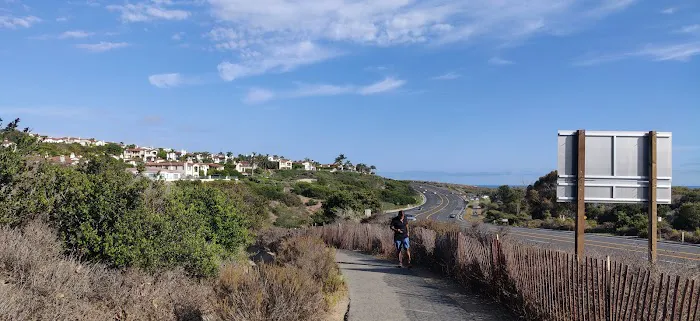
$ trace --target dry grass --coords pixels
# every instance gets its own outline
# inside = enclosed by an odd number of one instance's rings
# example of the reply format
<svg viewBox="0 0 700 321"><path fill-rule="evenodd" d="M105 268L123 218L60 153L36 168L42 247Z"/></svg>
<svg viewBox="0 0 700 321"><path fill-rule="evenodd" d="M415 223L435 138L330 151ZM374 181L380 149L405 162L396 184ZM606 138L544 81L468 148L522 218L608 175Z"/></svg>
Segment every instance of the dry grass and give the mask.
<svg viewBox="0 0 700 321"><path fill-rule="evenodd" d="M320 320L325 306L323 295L310 275L301 270L291 266L262 265L258 268L244 269L239 266L231 265L223 268L216 288L217 298L216 311L218 316L224 320L247 321L284 321Z"/></svg>
<svg viewBox="0 0 700 321"><path fill-rule="evenodd" d="M334 259L334 250L328 248L320 239L299 235L302 231L275 229L264 234L262 243L274 244L279 258L276 263L254 267L232 263L224 266L217 280L197 280L187 277L181 270L150 274L134 269L122 271L112 269L100 264L84 263L64 256L53 230L44 223L31 222L22 229L0 228L0 320L244 320L248 321L277 320L323 320L327 312L345 292L346 288Z"/></svg>
<svg viewBox="0 0 700 321"><path fill-rule="evenodd" d="M76 260L64 258L61 254L61 247L52 230L43 223L31 222L22 230L6 228L0 229L0 315L7 320L200 320L210 309L207 302L212 292L211 287L194 281L177 271L166 272L152 276L136 270L116 271L99 264L83 264Z"/></svg>
<svg viewBox="0 0 700 321"><path fill-rule="evenodd" d="M229 265L223 268L216 287L217 302L216 307L217 316L225 320L257 321L270 320L288 320L292 321L311 320L322 320L346 290L346 287L334 258L335 252L327 247L321 239L307 236L295 236L296 233L283 233L279 229L266 234L267 242L277 248L277 261L273 264L263 264L257 267L243 267L239 265Z"/></svg>

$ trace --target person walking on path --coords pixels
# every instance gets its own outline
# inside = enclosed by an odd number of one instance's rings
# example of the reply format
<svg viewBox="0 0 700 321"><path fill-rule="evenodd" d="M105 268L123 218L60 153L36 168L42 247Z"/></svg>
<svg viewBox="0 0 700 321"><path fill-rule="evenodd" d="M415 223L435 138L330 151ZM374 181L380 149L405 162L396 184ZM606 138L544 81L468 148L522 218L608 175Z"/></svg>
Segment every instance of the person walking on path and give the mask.
<svg viewBox="0 0 700 321"><path fill-rule="evenodd" d="M406 224L406 220L403 211L399 211L397 216L393 218L390 224L390 227L394 233L394 240L395 246L397 250L397 255L399 263L398 267L400 268L403 267L403 261L402 250L405 250L407 258L407 267L412 267L411 262L410 250L409 237L409 232Z"/></svg>

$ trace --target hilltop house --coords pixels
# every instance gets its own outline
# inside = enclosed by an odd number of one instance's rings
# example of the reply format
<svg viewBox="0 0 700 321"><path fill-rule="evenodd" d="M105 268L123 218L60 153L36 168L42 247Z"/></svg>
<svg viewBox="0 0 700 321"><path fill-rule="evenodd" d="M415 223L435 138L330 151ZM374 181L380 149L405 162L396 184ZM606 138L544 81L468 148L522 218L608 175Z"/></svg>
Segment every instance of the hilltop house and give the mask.
<svg viewBox="0 0 700 321"><path fill-rule="evenodd" d="M305 172L306 171L315 171L316 169L316 165L315 167L314 163L307 161L305 161L300 164L304 167Z"/></svg>
<svg viewBox="0 0 700 321"><path fill-rule="evenodd" d="M281 170L291 170L293 167L293 163L291 160L285 159L279 159L278 162L278 168Z"/></svg>
<svg viewBox="0 0 700 321"><path fill-rule="evenodd" d="M246 161L243 161L235 163L235 170L241 173L245 173L257 169L257 164L252 164L251 166L251 163Z"/></svg>
<svg viewBox="0 0 700 321"><path fill-rule="evenodd" d="M164 170L181 173L183 177L198 177L202 174L206 175L210 167L210 164L205 164L186 162L164 162L158 163L154 162L145 163L147 168Z"/></svg>
<svg viewBox="0 0 700 321"><path fill-rule="evenodd" d="M61 143L72 144L76 143L85 146L102 146L106 145L106 142L92 138L89 139L72 137L44 137L41 141L45 143Z"/></svg>
<svg viewBox="0 0 700 321"><path fill-rule="evenodd" d="M212 159L213 163L218 164L222 164L227 162L228 161L228 157L224 154L223 153L219 153L217 154L212 156Z"/></svg>
<svg viewBox="0 0 700 321"><path fill-rule="evenodd" d="M142 175L151 179L157 179L167 181L176 181L185 178L183 174L179 171L163 170L159 168L153 167L147 167L143 173L142 171ZM130 168L126 170L135 175L139 172L136 168Z"/></svg>
<svg viewBox="0 0 700 321"><path fill-rule="evenodd" d="M139 158L147 162L154 162L157 158L157 150L149 148L129 148L124 150L123 157L125 159L132 159Z"/></svg>

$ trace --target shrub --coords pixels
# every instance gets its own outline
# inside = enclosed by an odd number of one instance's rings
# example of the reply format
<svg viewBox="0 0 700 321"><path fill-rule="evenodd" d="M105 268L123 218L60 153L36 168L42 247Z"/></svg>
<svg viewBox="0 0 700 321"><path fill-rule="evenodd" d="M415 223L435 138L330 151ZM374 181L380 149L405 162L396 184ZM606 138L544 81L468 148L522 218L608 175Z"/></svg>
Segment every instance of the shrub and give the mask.
<svg viewBox="0 0 700 321"><path fill-rule="evenodd" d="M294 185L292 192L296 194L304 196L310 198L325 199L332 193L328 187L322 185L309 183L305 182L299 182Z"/></svg>
<svg viewBox="0 0 700 321"><path fill-rule="evenodd" d="M5 227L0 230L0 272L4 282L0 284L0 313L2 319L13 320L164 320L201 320L211 308L209 303L213 296L212 287L190 280L180 271L167 271L151 275L132 269L122 272L109 269L100 264L81 263L75 260L62 258L61 247L53 230L43 222L31 221L22 229Z"/></svg>
<svg viewBox="0 0 700 321"><path fill-rule="evenodd" d="M686 203L681 205L675 218L673 221L673 226L678 229L689 230L694 230L700 227L700 202L694 202L692 203Z"/></svg>
<svg viewBox="0 0 700 321"><path fill-rule="evenodd" d="M216 314L223 320L258 321L283 321L322 320L322 313L325 309L325 304L323 296L319 288L310 275L292 266L277 266L264 264L259 267L247 269L233 265L229 265L223 268L215 289L217 300L215 307Z"/></svg>
<svg viewBox="0 0 700 321"><path fill-rule="evenodd" d="M308 206L314 206L318 204L318 203L319 202L314 199L309 199L306 203L305 205Z"/></svg>
<svg viewBox="0 0 700 321"><path fill-rule="evenodd" d="M163 183L135 177L126 172L109 157L100 157L75 169L71 168L61 171L56 184L62 195L56 204L52 218L68 250L89 259L99 260L115 267L135 266L149 270L182 266L191 274L201 276L214 275L221 260L230 255L248 240L247 222L239 213L235 202L219 190L205 184L182 182L167 190Z"/></svg>
<svg viewBox="0 0 700 321"><path fill-rule="evenodd" d="M278 251L278 263L284 265L290 265L302 270L311 275L314 280L322 286L322 290L325 295L330 295L343 289L344 285L341 274L335 261L335 251L327 247L321 239L310 237L294 237L282 242Z"/></svg>

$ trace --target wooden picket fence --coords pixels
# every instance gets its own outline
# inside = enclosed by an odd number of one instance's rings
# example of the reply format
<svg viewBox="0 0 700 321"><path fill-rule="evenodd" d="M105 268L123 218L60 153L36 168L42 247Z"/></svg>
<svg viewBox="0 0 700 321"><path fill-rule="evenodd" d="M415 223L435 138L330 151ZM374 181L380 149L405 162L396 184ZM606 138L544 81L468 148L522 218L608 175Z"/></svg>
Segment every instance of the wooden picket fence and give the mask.
<svg viewBox="0 0 700 321"><path fill-rule="evenodd" d="M438 232L423 228L415 228L412 233L412 255L415 262L452 278L462 284L488 293L528 320L565 320L618 321L627 320L700 321L700 282L678 276L657 273L653 270L645 267L636 267L608 260L602 260L586 257L579 262L573 254L501 240L494 236L472 231L462 231ZM317 228L310 232L325 240L328 244L341 248L393 256L392 234L385 226L366 224L342 224Z"/></svg>

